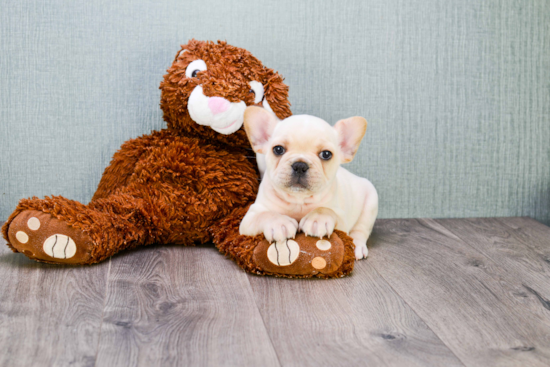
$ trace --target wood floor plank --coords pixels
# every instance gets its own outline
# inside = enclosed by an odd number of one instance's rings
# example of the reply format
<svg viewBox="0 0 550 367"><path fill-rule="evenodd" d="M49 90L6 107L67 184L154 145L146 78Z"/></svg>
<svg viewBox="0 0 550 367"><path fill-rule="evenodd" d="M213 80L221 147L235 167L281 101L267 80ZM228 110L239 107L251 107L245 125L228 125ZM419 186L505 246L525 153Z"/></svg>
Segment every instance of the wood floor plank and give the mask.
<svg viewBox="0 0 550 367"><path fill-rule="evenodd" d="M550 227L547 226L531 218L525 217L514 217L510 218L496 218L506 226L512 229L511 235L515 238L529 246L545 263L550 264Z"/></svg>
<svg viewBox="0 0 550 367"><path fill-rule="evenodd" d="M505 269L471 247L440 224L432 220L380 220L377 224L368 260L397 292L467 366L548 366L550 362L550 325L547 311L535 297L524 297L525 289L507 273Z"/></svg>
<svg viewBox="0 0 550 367"><path fill-rule="evenodd" d="M154 246L113 257L97 361L97 366L208 366L279 366L278 360L256 305L246 275L231 261L225 258L213 247Z"/></svg>
<svg viewBox="0 0 550 367"><path fill-rule="evenodd" d="M445 219L436 221L444 226L467 243L503 267L509 275L517 279L524 287L524 296L528 298L528 293L538 298L550 311L550 262L550 228L543 225L529 218L474 218L470 219Z"/></svg>
<svg viewBox="0 0 550 367"><path fill-rule="evenodd" d="M353 277L330 280L293 280L247 275L213 248L152 247L123 254L99 265L82 267L58 266L37 263L11 251L0 241L0 366L32 366L209 365L336 365L427 366L431 365L502 366L550 366L550 228L528 218L500 218L479 220L378 220L370 245L369 260L358 263Z"/></svg>
<svg viewBox="0 0 550 367"><path fill-rule="evenodd" d="M261 313L282 365L287 366L358 366L362 365L383 366L464 366L459 360L391 288L372 267L370 261L358 262L352 276L347 278L326 280L294 280L248 275Z"/></svg>
<svg viewBox="0 0 550 367"><path fill-rule="evenodd" d="M99 338L100 327L109 267L109 262L91 266L72 266L51 265L35 262L20 254L13 253L5 244L4 240L0 238L0 313L0 366L94 366Z"/></svg>

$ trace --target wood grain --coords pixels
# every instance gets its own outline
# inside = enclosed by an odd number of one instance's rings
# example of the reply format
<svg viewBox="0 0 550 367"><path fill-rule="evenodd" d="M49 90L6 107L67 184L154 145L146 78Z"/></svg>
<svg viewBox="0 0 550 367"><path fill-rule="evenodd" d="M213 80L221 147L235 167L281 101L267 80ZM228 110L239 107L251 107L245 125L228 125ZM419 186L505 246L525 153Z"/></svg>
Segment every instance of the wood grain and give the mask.
<svg viewBox="0 0 550 367"><path fill-rule="evenodd" d="M524 286L524 297L540 297L543 305L550 308L550 280L550 229L530 218L473 218L460 220L450 219L437 220L437 222L449 229L457 236L488 257L505 269L506 273Z"/></svg>
<svg viewBox="0 0 550 367"><path fill-rule="evenodd" d="M154 246L118 256L112 259L112 270L109 282L97 362L97 366L167 366L176 365L199 366L279 366L278 360L257 308L245 273L231 261L225 258L213 247Z"/></svg>
<svg viewBox="0 0 550 367"><path fill-rule="evenodd" d="M463 366L460 361L390 287L373 268L369 260L358 263L351 277L343 279L319 280L291 280L248 275L259 308L280 360L283 366L351 366L355 365L392 366Z"/></svg>
<svg viewBox="0 0 550 367"><path fill-rule="evenodd" d="M94 266L76 267L44 264L30 260L23 255L14 253L6 246L4 240L0 238L0 316L0 366L94 366L99 335L102 311L109 268L109 261Z"/></svg>
<svg viewBox="0 0 550 367"><path fill-rule="evenodd" d="M525 290L520 281L514 279L505 269L464 242L440 224L432 220L380 220L377 224L369 257L372 265L393 288L464 363L469 366L548 366L550 359L550 326L548 310L532 297L524 297Z"/></svg>
<svg viewBox="0 0 550 367"><path fill-rule="evenodd" d="M512 230L510 233L515 238L528 246L528 251L534 251L546 264L550 264L550 227L547 226L531 218L523 217L516 217L514 218L500 218L496 219ZM546 266L544 269L548 269Z"/></svg>
<svg viewBox="0 0 550 367"><path fill-rule="evenodd" d="M460 220L378 220L371 241L368 261L359 262L352 277L329 280L294 280L248 275L211 247L154 246L121 254L99 265L82 267L58 266L37 263L11 251L0 241L0 366L121 366L130 365L161 366L180 365L299 366L318 365L446 366L550 366L550 228L528 218L487 218Z"/></svg>

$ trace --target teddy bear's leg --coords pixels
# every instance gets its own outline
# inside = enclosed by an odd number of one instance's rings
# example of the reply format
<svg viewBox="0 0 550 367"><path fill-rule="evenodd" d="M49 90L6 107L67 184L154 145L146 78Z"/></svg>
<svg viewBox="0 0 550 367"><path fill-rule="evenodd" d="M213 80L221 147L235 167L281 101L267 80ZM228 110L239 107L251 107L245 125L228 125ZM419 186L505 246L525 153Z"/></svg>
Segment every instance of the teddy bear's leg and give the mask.
<svg viewBox="0 0 550 367"><path fill-rule="evenodd" d="M61 197L54 197L42 199L35 198L21 200L19 204L2 229L5 238L12 249L38 261L53 263L87 264L101 261L124 249L154 242L158 235L160 218L159 213L152 208L154 201L148 202L133 195L119 191L114 195L93 201L87 205Z"/></svg>
<svg viewBox="0 0 550 367"><path fill-rule="evenodd" d="M253 237L239 235L239 224L247 211L249 207L237 209L229 216L209 228L215 244L221 252L233 258L237 264L247 271L258 274L285 277L293 277L307 278L312 277L327 278L342 277L350 274L353 269L355 260L353 239L343 232L335 231L330 238L321 239L314 237L307 237L303 233L299 233L296 238L282 243L269 244L263 235Z"/></svg>

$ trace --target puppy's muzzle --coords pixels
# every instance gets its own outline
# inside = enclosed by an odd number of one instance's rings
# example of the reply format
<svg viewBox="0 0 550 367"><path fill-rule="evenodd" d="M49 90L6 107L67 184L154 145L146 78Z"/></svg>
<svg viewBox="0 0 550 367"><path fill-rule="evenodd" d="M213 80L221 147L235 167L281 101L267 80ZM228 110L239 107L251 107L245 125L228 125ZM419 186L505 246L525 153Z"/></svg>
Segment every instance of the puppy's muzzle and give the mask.
<svg viewBox="0 0 550 367"><path fill-rule="evenodd" d="M305 176L309 168L309 166L307 163L298 161L298 162L293 163L291 166L293 170L293 175L298 176L298 177Z"/></svg>

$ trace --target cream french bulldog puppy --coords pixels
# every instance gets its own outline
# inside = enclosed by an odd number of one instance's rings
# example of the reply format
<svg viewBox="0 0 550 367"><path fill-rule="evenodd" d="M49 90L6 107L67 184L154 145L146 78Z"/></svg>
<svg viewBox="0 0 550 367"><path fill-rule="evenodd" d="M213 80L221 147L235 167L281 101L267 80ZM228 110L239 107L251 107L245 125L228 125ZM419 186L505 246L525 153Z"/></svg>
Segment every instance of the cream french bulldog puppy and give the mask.
<svg viewBox="0 0 550 367"><path fill-rule="evenodd" d="M244 127L255 153L265 154L266 170L260 185L257 198L241 222L239 233L252 236L263 233L269 242L278 242L293 238L299 229L309 236L321 237L330 236L335 228L350 234L355 245L355 255L357 260L367 257L368 251L366 244L371 233L378 211L378 195L371 181L354 175L339 165L352 160L366 131L367 123L363 117L353 117L338 121L334 127L318 117L306 115L295 115L280 121L270 112L260 107L251 106L246 109L244 115Z"/></svg>

